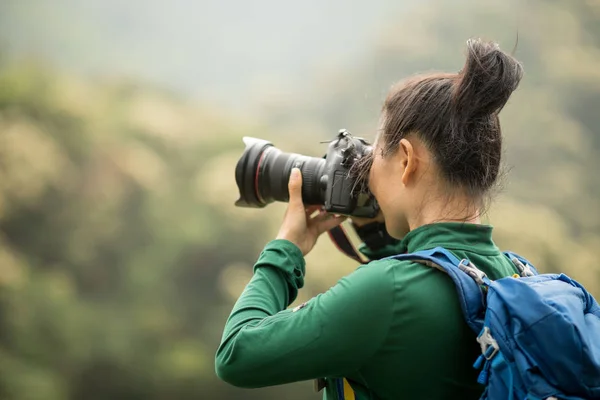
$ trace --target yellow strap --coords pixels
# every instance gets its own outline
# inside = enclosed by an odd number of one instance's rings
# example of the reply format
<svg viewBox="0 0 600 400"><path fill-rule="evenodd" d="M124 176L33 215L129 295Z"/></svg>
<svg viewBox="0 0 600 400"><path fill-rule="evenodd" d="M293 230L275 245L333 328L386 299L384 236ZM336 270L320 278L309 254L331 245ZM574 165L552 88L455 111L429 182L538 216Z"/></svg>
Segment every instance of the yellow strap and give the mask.
<svg viewBox="0 0 600 400"><path fill-rule="evenodd" d="M344 395L345 400L355 400L355 396L354 392L352 388L346 379L344 377L343 381L343 385Z"/></svg>

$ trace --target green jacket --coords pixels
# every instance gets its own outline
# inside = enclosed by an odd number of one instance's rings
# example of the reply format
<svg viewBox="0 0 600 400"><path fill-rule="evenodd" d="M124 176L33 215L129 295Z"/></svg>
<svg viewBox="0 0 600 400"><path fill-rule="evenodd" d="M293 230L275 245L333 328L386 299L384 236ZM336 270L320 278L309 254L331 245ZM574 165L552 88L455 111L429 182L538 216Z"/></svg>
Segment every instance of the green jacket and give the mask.
<svg viewBox="0 0 600 400"><path fill-rule="evenodd" d="M234 386L253 388L326 377L328 384L324 391L324 399L337 400L334 377L344 377L354 393L345 399L462 399L478 399L483 388L476 383L477 373L472 366L480 351L474 334L464 322L453 282L445 273L418 263L388 259L377 260L361 266L326 292L293 309L285 309L293 302L304 282L305 262L300 250L288 241L276 240L267 244L254 267L254 275L235 305L225 327L221 343L216 355L216 370L219 377ZM412 231L396 246L389 246L378 254L363 250L371 258L429 249L439 246L445 247L460 259L467 258L494 280L514 274L516 270L493 243L491 226L456 223L440 223L420 227Z"/></svg>

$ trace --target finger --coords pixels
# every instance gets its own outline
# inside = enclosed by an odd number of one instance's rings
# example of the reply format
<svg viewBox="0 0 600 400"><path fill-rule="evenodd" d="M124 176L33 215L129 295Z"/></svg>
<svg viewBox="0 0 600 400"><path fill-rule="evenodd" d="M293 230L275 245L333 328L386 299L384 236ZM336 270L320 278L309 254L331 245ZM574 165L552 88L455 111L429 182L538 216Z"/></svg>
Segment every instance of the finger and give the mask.
<svg viewBox="0 0 600 400"><path fill-rule="evenodd" d="M317 205L311 205L306 208L306 213L308 218L312 217L314 213L321 210L323 206Z"/></svg>
<svg viewBox="0 0 600 400"><path fill-rule="evenodd" d="M330 217L321 221L320 220L317 224L317 230L319 234L328 231L337 226L347 219L347 217L345 216L334 216L330 214Z"/></svg>
<svg viewBox="0 0 600 400"><path fill-rule="evenodd" d="M313 223L318 223L321 221L323 221L331 218L335 216L336 215L323 211L325 210L320 210L320 212L311 217L310 220Z"/></svg>
<svg viewBox="0 0 600 400"><path fill-rule="evenodd" d="M337 218L342 220L342 221L348 218L344 216L340 216L332 213L328 213L324 211L323 211L311 218L308 222L311 226L315 227L315 228L320 226L327 221L336 219Z"/></svg>
<svg viewBox="0 0 600 400"><path fill-rule="evenodd" d="M289 208L298 208L304 210L304 206L302 200L302 176L300 170L297 168L293 168L291 172L289 181L288 185L289 195Z"/></svg>

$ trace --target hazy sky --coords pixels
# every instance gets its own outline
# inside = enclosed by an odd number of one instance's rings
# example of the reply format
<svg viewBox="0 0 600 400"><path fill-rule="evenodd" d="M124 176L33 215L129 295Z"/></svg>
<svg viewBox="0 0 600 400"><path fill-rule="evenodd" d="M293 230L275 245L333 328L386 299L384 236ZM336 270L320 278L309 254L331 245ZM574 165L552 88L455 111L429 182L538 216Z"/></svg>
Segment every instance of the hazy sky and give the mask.
<svg viewBox="0 0 600 400"><path fill-rule="evenodd" d="M376 39L380 27L390 23L414 1L377 0L373 1L316 0L290 1L281 0L229 1L206 0L200 1L184 0L159 1L155 0L3 0L0 4L0 44L9 57L32 57L49 61L65 70L94 75L126 75L156 83L196 97L242 108L267 85L304 85L319 68L351 68L351 64L365 54Z"/></svg>

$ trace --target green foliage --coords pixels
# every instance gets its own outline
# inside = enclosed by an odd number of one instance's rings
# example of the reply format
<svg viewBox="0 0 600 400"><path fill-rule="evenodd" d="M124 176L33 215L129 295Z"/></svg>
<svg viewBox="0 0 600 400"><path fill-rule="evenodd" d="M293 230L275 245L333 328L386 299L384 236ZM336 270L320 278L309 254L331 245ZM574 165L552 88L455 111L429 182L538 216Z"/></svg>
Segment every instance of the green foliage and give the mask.
<svg viewBox="0 0 600 400"><path fill-rule="evenodd" d="M236 120L207 107L195 107L173 95L127 82L85 82L38 65L4 63L0 71L0 398L9 400L50 399L260 399L265 398L310 399L311 383L243 392L219 382L213 373L213 358L227 314L251 273L251 266L265 242L274 236L284 207L273 204L268 210L235 209L236 189L232 171L242 148L242 135L271 138L282 148L319 156L318 140L325 139L342 124L357 132L374 132L378 105L388 86L399 77L432 68L458 70L462 62L458 50L466 38L480 32L501 40L505 47L512 45L514 32L503 28L513 10L502 2L493 2L448 20L446 5L422 7L383 34L377 48L356 74L328 79L308 103L298 99L271 107L260 123ZM599 139L600 75L600 8L597 1L522 3L528 23L522 27L517 54L524 61L527 74L521 88L503 114L508 163L513 166L506 192L489 213L500 245L521 252L548 271L563 269L600 296L600 212ZM323 239L308 257L309 281L298 302L324 290L355 266ZM305 134L275 138L279 132Z"/></svg>
<svg viewBox="0 0 600 400"><path fill-rule="evenodd" d="M35 67L4 69L0 76L1 204L0 231L1 332L0 393L3 399L125 398L132 399L201 398L208 389L215 399L233 390L214 383L213 358L226 310L218 281L220 273L231 263L251 263L269 235L257 212L230 214L235 187L231 187L232 164L221 162L218 169L212 168L229 151L240 152L242 130L234 126L197 115L194 110L156 93L126 86L90 86ZM211 195L214 179L228 182L226 197ZM186 118L189 126L177 126Z"/></svg>

